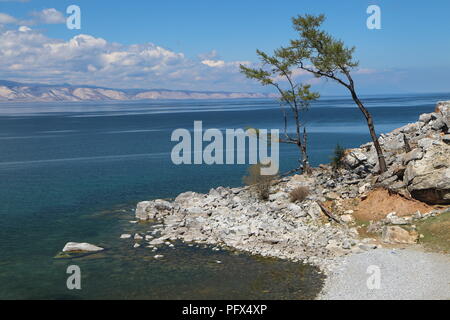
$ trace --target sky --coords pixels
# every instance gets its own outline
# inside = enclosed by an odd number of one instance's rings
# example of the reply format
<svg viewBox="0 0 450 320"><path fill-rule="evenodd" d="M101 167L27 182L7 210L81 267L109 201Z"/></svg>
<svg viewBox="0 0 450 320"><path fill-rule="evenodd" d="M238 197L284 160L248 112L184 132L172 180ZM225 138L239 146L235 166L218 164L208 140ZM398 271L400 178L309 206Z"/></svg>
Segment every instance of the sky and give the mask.
<svg viewBox="0 0 450 320"><path fill-rule="evenodd" d="M84 84L120 88L158 88L192 90L270 92L271 90L243 76L239 71L239 64L258 66L256 48L268 52L288 43L296 34L291 25L291 17L304 13L316 14L323 13L328 17L323 27L334 36L344 41L347 45L356 47L355 56L360 64L353 72L359 92L365 94L439 92L450 92L450 0L421 1L415 0L345 0L280 0L276 1L234 0L221 1L189 0L156 1L152 0L107 1L101 0L0 0L0 79L24 82ZM329 81L320 81L308 75L300 75L297 80L313 84L314 88L324 94L344 94L343 88ZM78 5L81 11L81 29L68 29L66 9L71 5ZM381 10L381 29L369 30L366 23L369 16L367 9L369 5L378 5Z"/></svg>

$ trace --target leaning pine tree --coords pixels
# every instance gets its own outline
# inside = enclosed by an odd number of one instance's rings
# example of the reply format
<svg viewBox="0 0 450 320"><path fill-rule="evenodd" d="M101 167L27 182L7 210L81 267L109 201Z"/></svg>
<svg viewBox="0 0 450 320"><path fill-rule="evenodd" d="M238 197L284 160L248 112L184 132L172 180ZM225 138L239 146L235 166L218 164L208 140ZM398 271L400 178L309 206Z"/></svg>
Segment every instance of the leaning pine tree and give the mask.
<svg viewBox="0 0 450 320"><path fill-rule="evenodd" d="M325 19L324 15L315 16L311 15L305 15L293 18L293 26L295 30L299 32L299 39L291 40L289 47L281 48L276 51L276 55L283 58L289 66L295 65L299 68L308 72L319 78L324 78L333 80L347 88L351 94L352 98L365 117L373 143L377 153L380 172L385 172L387 169L386 162L376 134L372 117L359 98L356 92L354 81L350 73L359 64L353 59L354 47L350 48L346 47L342 41L334 38L326 32L320 29Z"/></svg>
<svg viewBox="0 0 450 320"><path fill-rule="evenodd" d="M300 166L291 172L300 171L306 173L310 173L311 169L308 158L307 147L307 133L304 124L304 114L310 106L310 102L318 98L320 94L309 91L311 86L296 82L293 76L293 70L298 69L293 61L282 55L277 51L271 56L257 49L257 53L260 58L263 65L262 68L250 68L243 65L240 66L242 72L249 78L258 80L264 86L268 85L273 86L277 89L280 95L281 107L284 119L284 138L279 138L279 142L283 143L294 144L299 148L300 154ZM295 135L288 133L288 127L289 119L293 119L295 126ZM286 85L284 89L282 83ZM279 82L275 81L280 78Z"/></svg>

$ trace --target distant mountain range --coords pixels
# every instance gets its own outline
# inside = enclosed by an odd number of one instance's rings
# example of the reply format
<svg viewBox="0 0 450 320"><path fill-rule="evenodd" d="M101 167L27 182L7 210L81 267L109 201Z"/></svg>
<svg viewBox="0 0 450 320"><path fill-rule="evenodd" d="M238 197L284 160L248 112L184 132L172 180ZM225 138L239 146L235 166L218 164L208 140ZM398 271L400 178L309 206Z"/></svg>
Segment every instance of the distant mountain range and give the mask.
<svg viewBox="0 0 450 320"><path fill-rule="evenodd" d="M39 84L27 84L4 80L0 80L0 102L38 102L69 101L116 101L158 99L225 99L248 98L270 98L276 96L272 94L254 93L226 92L198 91L178 90L156 89L115 89L84 85L77 85L63 84L59 85Z"/></svg>

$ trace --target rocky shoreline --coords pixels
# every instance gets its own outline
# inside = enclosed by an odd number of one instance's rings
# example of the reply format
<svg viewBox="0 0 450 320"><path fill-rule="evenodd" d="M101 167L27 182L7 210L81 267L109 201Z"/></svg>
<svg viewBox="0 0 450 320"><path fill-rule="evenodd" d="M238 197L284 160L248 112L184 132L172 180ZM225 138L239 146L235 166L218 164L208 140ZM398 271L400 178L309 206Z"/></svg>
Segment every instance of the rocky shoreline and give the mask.
<svg viewBox="0 0 450 320"><path fill-rule="evenodd" d="M271 187L268 201L259 200L250 187L232 188L218 187L205 194L186 192L179 195L172 201L158 199L138 203L135 214L138 221L160 221L158 228L147 235L135 235L135 240L145 241L147 247L155 251L158 246L176 240L207 244L235 249L263 256L299 261L317 266L326 274L336 268L338 257L364 252L391 245L417 243L421 236L416 230L414 222L446 212L450 203L450 101L438 103L435 112L421 115L418 122L406 125L380 137L380 142L384 151L389 170L379 176L376 153L372 143L365 144L358 148L347 150L343 159L343 167L337 171L329 165L321 165L309 175L295 175L277 180ZM292 202L289 194L299 186L309 189L307 199ZM380 207L372 219L368 213L378 209L372 206L369 211L365 210L370 201L380 201ZM366 217L367 228L362 232L361 217ZM397 201L403 201L398 211L393 210Z"/></svg>

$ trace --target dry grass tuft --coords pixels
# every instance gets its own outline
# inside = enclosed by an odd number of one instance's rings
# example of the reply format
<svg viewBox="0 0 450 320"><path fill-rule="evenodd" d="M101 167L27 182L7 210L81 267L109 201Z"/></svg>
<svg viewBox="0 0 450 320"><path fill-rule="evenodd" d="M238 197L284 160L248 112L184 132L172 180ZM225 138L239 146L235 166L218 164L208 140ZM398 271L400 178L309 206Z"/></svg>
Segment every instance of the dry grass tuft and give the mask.
<svg viewBox="0 0 450 320"><path fill-rule="evenodd" d="M296 188L290 192L290 198L291 202L297 202L295 201L301 202L307 198L309 194L310 193L308 188L306 187L298 187Z"/></svg>

